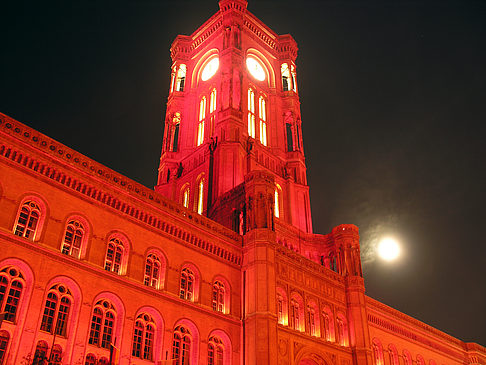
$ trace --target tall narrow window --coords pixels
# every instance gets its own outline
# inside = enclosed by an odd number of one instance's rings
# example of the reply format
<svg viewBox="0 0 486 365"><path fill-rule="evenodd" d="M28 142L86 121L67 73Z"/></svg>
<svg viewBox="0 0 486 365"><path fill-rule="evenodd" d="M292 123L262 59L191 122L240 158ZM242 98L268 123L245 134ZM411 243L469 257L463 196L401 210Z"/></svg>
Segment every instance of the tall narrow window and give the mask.
<svg viewBox="0 0 486 365"><path fill-rule="evenodd" d="M175 82L176 71L176 67L175 65L172 69L171 74L170 92L171 94L174 90Z"/></svg>
<svg viewBox="0 0 486 365"><path fill-rule="evenodd" d="M117 238L112 238L108 243L104 266L105 270L114 272L119 274L121 273L123 254L124 256L124 246L121 240Z"/></svg>
<svg viewBox="0 0 486 365"><path fill-rule="evenodd" d="M15 322L24 286L24 277L15 267L8 267L0 270L0 313L5 313L4 321Z"/></svg>
<svg viewBox="0 0 486 365"><path fill-rule="evenodd" d="M279 194L278 189L275 189L274 196L274 214L276 218L279 218L280 216L280 212L279 214L280 209L279 202Z"/></svg>
<svg viewBox="0 0 486 365"><path fill-rule="evenodd" d="M203 213L203 206L204 206L203 202L204 192L204 179L201 178L198 185L198 190L197 209L197 213L202 215Z"/></svg>
<svg viewBox="0 0 486 365"><path fill-rule="evenodd" d="M277 305L278 323L280 324L284 324L284 302L283 298L281 294L277 293Z"/></svg>
<svg viewBox="0 0 486 365"><path fill-rule="evenodd" d="M216 108L217 104L216 93L216 89L211 90L210 99L210 110L209 108L210 116L210 127L209 132L211 137L213 136L214 132L215 124Z"/></svg>
<svg viewBox="0 0 486 365"><path fill-rule="evenodd" d="M309 333L311 336L315 336L317 335L317 331L315 314L315 310L313 307L309 306L308 305L307 312L307 324Z"/></svg>
<svg viewBox="0 0 486 365"><path fill-rule="evenodd" d="M72 301L71 291L63 285L58 284L51 287L47 296L46 300L40 330L61 336L66 336L68 322Z"/></svg>
<svg viewBox="0 0 486 365"><path fill-rule="evenodd" d="M132 356L147 360L152 361L153 357L154 338L155 330L155 324L151 316L147 314L140 314L136 319L133 337L132 350Z"/></svg>
<svg viewBox="0 0 486 365"><path fill-rule="evenodd" d="M180 290L180 298L192 301L194 300L194 290L195 278L194 274L190 269L186 268L184 268L181 273Z"/></svg>
<svg viewBox="0 0 486 365"><path fill-rule="evenodd" d="M172 152L178 152L179 140L180 125L181 119L181 115L179 112L175 112L170 123L169 128L169 143L168 150Z"/></svg>
<svg viewBox="0 0 486 365"><path fill-rule="evenodd" d="M287 151L289 152L294 151L294 144L293 137L292 124L290 123L286 123L286 127L287 145Z"/></svg>
<svg viewBox="0 0 486 365"><path fill-rule="evenodd" d="M6 355L9 342L10 338L9 333L6 331L0 331L0 364L4 364L4 362L7 356Z"/></svg>
<svg viewBox="0 0 486 365"><path fill-rule="evenodd" d="M402 355L404 365L412 365L412 358L410 352L406 350L403 351L403 357Z"/></svg>
<svg viewBox="0 0 486 365"><path fill-rule="evenodd" d="M150 286L155 288L159 288L160 278L160 273L161 263L159 258L154 254L149 254L146 259L145 268L144 283L146 286Z"/></svg>
<svg viewBox="0 0 486 365"><path fill-rule="evenodd" d="M204 141L204 131L205 127L206 111L206 97L202 97L200 101L199 110L199 120L197 134L197 146L200 146Z"/></svg>
<svg viewBox="0 0 486 365"><path fill-rule="evenodd" d="M254 92L250 87L248 90L248 135L253 138L255 138L255 96Z"/></svg>
<svg viewBox="0 0 486 365"><path fill-rule="evenodd" d="M187 187L183 190L182 199L182 203L185 208L189 208L189 204L190 192L189 187Z"/></svg>
<svg viewBox="0 0 486 365"><path fill-rule="evenodd" d="M173 365L189 365L190 363L191 345L192 341L191 334L188 329L182 326L179 326L174 329L172 352L172 359L174 360Z"/></svg>
<svg viewBox="0 0 486 365"><path fill-rule="evenodd" d="M209 338L208 345L208 365L223 365L224 345L221 339L217 337L213 336Z"/></svg>
<svg viewBox="0 0 486 365"><path fill-rule="evenodd" d="M101 300L96 303L93 312L90 329L89 344L104 348L109 349L112 341L116 314L114 306L109 302L105 300Z"/></svg>
<svg viewBox="0 0 486 365"><path fill-rule="evenodd" d="M289 68L287 63L283 63L281 66L282 86L282 90L285 91L289 91L290 89L290 75Z"/></svg>
<svg viewBox="0 0 486 365"><path fill-rule="evenodd" d="M300 321L299 304L296 300L292 299L290 304L290 312L291 326L293 329L300 330Z"/></svg>
<svg viewBox="0 0 486 365"><path fill-rule="evenodd" d="M213 285L212 306L213 310L216 311L220 312L224 312L225 308L224 298L225 296L225 288L224 284L219 281L215 281Z"/></svg>
<svg viewBox="0 0 486 365"><path fill-rule="evenodd" d="M259 102L259 113L260 135L260 142L265 146L267 146L267 124L266 119L267 121L266 114L266 102L262 95L261 97L260 95Z"/></svg>
<svg viewBox="0 0 486 365"><path fill-rule="evenodd" d="M392 344L390 344L389 347L388 351L390 359L390 365L399 365L398 353L396 347ZM431 362L430 365L433 365Z"/></svg>
<svg viewBox="0 0 486 365"><path fill-rule="evenodd" d="M67 225L62 246L62 253L68 255L78 258L80 257L81 246L85 232L83 225L79 222L75 220L70 220Z"/></svg>
<svg viewBox="0 0 486 365"><path fill-rule="evenodd" d="M177 74L176 87L176 91L180 91L180 92L184 91L185 82L186 76L186 66L185 64L181 64L179 67Z"/></svg>
<svg viewBox="0 0 486 365"><path fill-rule="evenodd" d="M33 240L35 236L40 217L41 211L39 205L32 201L27 201L21 206L15 229L15 235L27 238Z"/></svg>
<svg viewBox="0 0 486 365"><path fill-rule="evenodd" d="M375 365L384 365L384 361L383 350L381 343L378 339L375 338L372 343L373 348L374 362Z"/></svg>
<svg viewBox="0 0 486 365"><path fill-rule="evenodd" d="M296 72L294 65L291 65L291 69L292 85L292 90L295 92L297 92Z"/></svg>

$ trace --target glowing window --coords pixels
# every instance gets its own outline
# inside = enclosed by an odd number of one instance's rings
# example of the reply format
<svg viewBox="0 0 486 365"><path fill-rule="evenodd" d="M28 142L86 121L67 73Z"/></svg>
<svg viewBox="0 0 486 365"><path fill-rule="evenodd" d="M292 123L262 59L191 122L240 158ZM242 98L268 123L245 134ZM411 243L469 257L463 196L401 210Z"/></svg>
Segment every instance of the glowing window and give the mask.
<svg viewBox="0 0 486 365"><path fill-rule="evenodd" d="M185 208L189 208L189 202L190 194L189 187L187 187L183 190L182 199L182 203Z"/></svg>
<svg viewBox="0 0 486 365"><path fill-rule="evenodd" d="M80 222L73 220L68 222L65 233L62 248L62 254L70 255L79 259L81 247L84 235L85 235L85 230L83 226Z"/></svg>
<svg viewBox="0 0 486 365"><path fill-rule="evenodd" d="M279 204L279 194L278 189L275 189L274 196L274 214L276 218L279 218L280 214L279 213L280 209Z"/></svg>
<svg viewBox="0 0 486 365"><path fill-rule="evenodd" d="M144 283L146 286L150 286L158 289L159 287L160 277L161 263L159 258L154 254L149 254L146 259L145 268Z"/></svg>
<svg viewBox="0 0 486 365"><path fill-rule="evenodd" d="M154 338L155 332L155 324L151 316L147 314L140 314L136 319L134 331L133 335L132 348L132 356L142 359L152 361L153 357Z"/></svg>
<svg viewBox="0 0 486 365"><path fill-rule="evenodd" d="M247 68L250 73L256 80L260 81L264 81L266 76L265 77L265 72L263 67L262 65L256 58L249 56L246 60L246 64Z"/></svg>
<svg viewBox="0 0 486 365"><path fill-rule="evenodd" d="M55 285L50 290L47 296L46 300L40 329L49 333L65 337L67 332L67 327L70 311L72 301L71 296L71 291L62 285Z"/></svg>
<svg viewBox="0 0 486 365"><path fill-rule="evenodd" d="M205 66L202 72L201 77L202 81L206 81L213 77L217 71L219 67L219 59L220 58L216 57L212 59L205 65Z"/></svg>
<svg viewBox="0 0 486 365"><path fill-rule="evenodd" d="M289 91L290 89L290 75L289 68L287 63L283 63L281 66L282 86L283 91Z"/></svg>
<svg viewBox="0 0 486 365"><path fill-rule="evenodd" d="M112 238L109 242L107 246L107 250L105 258L105 264L104 266L105 270L114 272L118 274L121 274L123 256L124 254L124 246L121 240L117 238Z"/></svg>
<svg viewBox="0 0 486 365"><path fill-rule="evenodd" d="M199 183L198 190L197 210L198 215L199 214L203 214L203 206L204 188L204 181L202 178Z"/></svg>
<svg viewBox="0 0 486 365"><path fill-rule="evenodd" d="M300 330L300 312L299 303L293 299L291 300L290 311L290 325L293 329Z"/></svg>
<svg viewBox="0 0 486 365"><path fill-rule="evenodd" d="M89 344L104 348L109 349L112 342L116 315L115 307L109 302L105 300L101 300L96 303L93 312L90 329Z"/></svg>
<svg viewBox="0 0 486 365"><path fill-rule="evenodd" d="M212 310L220 312L224 312L225 307L224 305L225 289L224 284L219 281L215 281L213 285L212 306Z"/></svg>
<svg viewBox="0 0 486 365"><path fill-rule="evenodd" d="M187 69L185 64L181 64L179 67L177 74L176 85L176 91L180 91L180 92L184 91L185 81L186 75L186 71Z"/></svg>
<svg viewBox="0 0 486 365"><path fill-rule="evenodd" d="M195 278L194 274L190 269L186 268L184 268L181 273L180 290L180 298L183 299L191 301L195 300L194 299L194 290Z"/></svg>
<svg viewBox="0 0 486 365"><path fill-rule="evenodd" d="M262 95L261 97L260 95L259 102L259 109L260 129L260 142L265 146L267 146L267 133L266 112L266 102Z"/></svg>
<svg viewBox="0 0 486 365"><path fill-rule="evenodd" d="M255 138L255 96L254 92L250 87L248 90L248 135L253 138Z"/></svg>
<svg viewBox="0 0 486 365"><path fill-rule="evenodd" d="M204 139L204 127L206 115L206 97L202 97L199 107L199 119L197 135L197 146L199 146L203 143Z"/></svg>
<svg viewBox="0 0 486 365"><path fill-rule="evenodd" d="M292 84L292 90L295 92L297 92L297 88L296 75L295 67L292 65L291 64L291 68Z"/></svg>
<svg viewBox="0 0 486 365"><path fill-rule="evenodd" d="M38 205L32 201L27 201L22 205L17 221L14 231L15 235L27 238L32 240L34 239L41 212Z"/></svg>
<svg viewBox="0 0 486 365"><path fill-rule="evenodd" d="M209 111L210 115L210 128L209 130L210 136L213 136L214 132L215 121L217 104L216 93L216 89L211 90L210 99L210 107Z"/></svg>

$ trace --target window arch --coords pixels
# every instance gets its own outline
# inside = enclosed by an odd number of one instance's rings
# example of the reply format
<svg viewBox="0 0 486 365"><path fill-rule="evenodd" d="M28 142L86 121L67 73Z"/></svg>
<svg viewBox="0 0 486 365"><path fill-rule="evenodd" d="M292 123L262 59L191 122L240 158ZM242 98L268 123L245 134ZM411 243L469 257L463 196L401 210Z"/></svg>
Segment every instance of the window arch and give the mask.
<svg viewBox="0 0 486 365"><path fill-rule="evenodd" d="M299 294L295 293L291 295L290 306L290 327L296 330L303 332L304 328L304 305L302 297Z"/></svg>
<svg viewBox="0 0 486 365"><path fill-rule="evenodd" d="M108 240L106 255L105 256L104 269L115 273L121 275L125 274L128 260L129 249L130 249L129 243L125 236L119 233L115 233L110 236Z"/></svg>
<svg viewBox="0 0 486 365"><path fill-rule="evenodd" d="M259 115L260 137L260 142L265 146L267 146L267 119L266 102L265 98L261 95L259 98Z"/></svg>
<svg viewBox="0 0 486 365"><path fill-rule="evenodd" d="M50 288L45 301L44 310L40 328L43 331L64 337L67 337L67 330L72 304L72 295L70 290L65 286L61 284L57 284Z"/></svg>
<svg viewBox="0 0 486 365"><path fill-rule="evenodd" d="M328 305L323 310L322 314L323 316L323 320L324 332L323 332L325 340L330 341L335 341L334 321L334 317L332 312Z"/></svg>
<svg viewBox="0 0 486 365"><path fill-rule="evenodd" d="M398 354L396 347L392 344L389 344L388 349L390 360L390 365L399 365Z"/></svg>
<svg viewBox="0 0 486 365"><path fill-rule="evenodd" d="M161 288L162 277L163 273L162 271L163 269L161 260L159 256L155 253L149 253L146 258L145 266L144 281L144 285L153 287L157 289Z"/></svg>
<svg viewBox="0 0 486 365"><path fill-rule="evenodd" d="M186 184L182 187L181 192L181 203L185 208L189 208L190 200L190 189L188 184Z"/></svg>
<svg viewBox="0 0 486 365"><path fill-rule="evenodd" d="M417 365L425 365L425 361L422 355L418 354L416 359Z"/></svg>
<svg viewBox="0 0 486 365"><path fill-rule="evenodd" d="M150 315L145 313L141 313L137 318L135 322L132 345L132 356L142 359L152 361L153 359L154 346L155 332L156 327L154 321Z"/></svg>
<svg viewBox="0 0 486 365"><path fill-rule="evenodd" d="M8 332L4 330L0 331L0 364L4 364L4 360L6 359L7 355L8 346L10 341L10 336Z"/></svg>
<svg viewBox="0 0 486 365"><path fill-rule="evenodd" d="M180 64L177 71L177 76L176 80L175 89L176 91L183 92L185 87L186 76L187 68L185 64Z"/></svg>
<svg viewBox="0 0 486 365"><path fill-rule="evenodd" d="M288 325L288 303L287 296L285 292L285 290L280 287L277 287L276 291L277 297L277 311L278 323L282 325Z"/></svg>
<svg viewBox="0 0 486 365"><path fill-rule="evenodd" d="M174 361L174 365L186 365L190 364L191 354L192 339L191 332L184 326L180 325L174 329L172 351L172 358Z"/></svg>
<svg viewBox="0 0 486 365"><path fill-rule="evenodd" d="M225 305L226 289L224 283L219 280L215 280L213 284L212 293L212 309L215 311L225 313Z"/></svg>
<svg viewBox="0 0 486 365"><path fill-rule="evenodd" d="M383 347L382 346L381 342L376 338L374 338L372 344L373 348L374 362L375 365L384 365Z"/></svg>
<svg viewBox="0 0 486 365"><path fill-rule="evenodd" d="M34 354L33 365L40 365L45 364L45 362L48 358L48 344L44 341L39 341L36 346L36 349Z"/></svg>
<svg viewBox="0 0 486 365"><path fill-rule="evenodd" d="M281 68L282 88L283 91L289 91L291 88L291 79L290 74L289 67L287 63L282 63Z"/></svg>
<svg viewBox="0 0 486 365"><path fill-rule="evenodd" d="M208 365L223 365L224 363L224 345L222 341L219 337L213 336L211 336L208 341Z"/></svg>
<svg viewBox="0 0 486 365"><path fill-rule="evenodd" d="M85 364L86 365L97 365L97 358L94 354L90 353L86 355Z"/></svg>
<svg viewBox="0 0 486 365"><path fill-rule="evenodd" d="M197 139L196 146L200 146L204 141L205 119L206 121L206 105L207 101L205 96L203 96L200 101L199 106L199 115L198 122Z"/></svg>
<svg viewBox="0 0 486 365"><path fill-rule="evenodd" d="M179 293L180 298L185 300L194 301L195 281L195 274L190 268L186 267L181 270L180 287L180 295Z"/></svg>
<svg viewBox="0 0 486 365"><path fill-rule="evenodd" d="M274 193L274 215L276 218L280 218L281 217L282 203L281 205L282 199L282 193L281 195L282 190L279 184L276 184L275 190Z"/></svg>
<svg viewBox="0 0 486 365"><path fill-rule="evenodd" d="M205 180L202 176L198 179L197 188L197 193L196 210L198 214L202 215L204 211L204 190Z"/></svg>
<svg viewBox="0 0 486 365"><path fill-rule="evenodd" d="M88 343L92 345L104 348L109 349L112 341L115 328L116 314L117 316L116 310L112 303L107 300L99 300L94 307L92 316L89 339Z"/></svg>
<svg viewBox="0 0 486 365"><path fill-rule="evenodd" d="M48 365L61 365L62 357L62 349L60 345L56 344L55 344L52 349L51 353L49 354Z"/></svg>
<svg viewBox="0 0 486 365"><path fill-rule="evenodd" d="M87 222L77 217L73 217L69 219L66 226L61 247L61 253L72 256L76 258L81 258L85 249L86 244L87 240L88 229Z"/></svg>
<svg viewBox="0 0 486 365"><path fill-rule="evenodd" d="M40 228L44 218L42 213L41 204L37 201L31 198L28 198L23 201L20 207L17 217L14 229L14 234L18 236L26 238L31 240L35 240L39 235Z"/></svg>
<svg viewBox="0 0 486 365"><path fill-rule="evenodd" d="M25 279L21 272L16 268L12 266L4 267L0 272L0 313L5 313L4 321L15 322L16 320L18 311L25 285Z"/></svg>
<svg viewBox="0 0 486 365"><path fill-rule="evenodd" d="M314 301L312 301L308 304L307 309L307 326L309 335L319 337L320 335L319 315L317 314L319 313L317 305Z"/></svg>
<svg viewBox="0 0 486 365"><path fill-rule="evenodd" d="M404 350L403 353L403 359L404 365L412 365L412 358L410 352L406 350Z"/></svg>
<svg viewBox="0 0 486 365"><path fill-rule="evenodd" d="M253 89L249 87L248 92L248 133L249 137L255 138L256 137L255 128L255 93Z"/></svg>
<svg viewBox="0 0 486 365"><path fill-rule="evenodd" d="M343 314L338 314L336 318L337 331L338 337L339 345L343 346L347 346L349 343L347 322Z"/></svg>

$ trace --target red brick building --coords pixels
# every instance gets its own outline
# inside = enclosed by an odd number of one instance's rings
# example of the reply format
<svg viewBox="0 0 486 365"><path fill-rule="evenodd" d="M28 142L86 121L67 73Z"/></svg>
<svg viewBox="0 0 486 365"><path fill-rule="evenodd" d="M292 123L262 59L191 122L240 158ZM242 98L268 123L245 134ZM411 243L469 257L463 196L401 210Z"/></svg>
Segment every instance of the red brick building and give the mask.
<svg viewBox="0 0 486 365"><path fill-rule="evenodd" d="M328 235L313 234L302 137L296 58L298 45L290 35L277 35L247 10L245 0L221 0L219 11L190 36L178 36L170 48L173 62L157 187L151 190L7 116L0 113L0 313L4 313L0 329L0 364L108 364L111 344L116 347L113 364L250 364L349 365L353 364L410 365L486 364L486 349L478 344L463 342L366 296L361 267L358 227L351 225L336 226Z"/></svg>

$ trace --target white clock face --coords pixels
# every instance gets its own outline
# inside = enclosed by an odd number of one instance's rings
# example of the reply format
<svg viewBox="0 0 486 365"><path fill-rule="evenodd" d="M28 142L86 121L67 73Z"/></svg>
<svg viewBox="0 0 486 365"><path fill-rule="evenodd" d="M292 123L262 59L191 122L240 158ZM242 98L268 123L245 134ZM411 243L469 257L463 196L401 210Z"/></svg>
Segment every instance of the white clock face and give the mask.
<svg viewBox="0 0 486 365"><path fill-rule="evenodd" d="M247 68L250 73L256 80L260 81L264 81L265 79L265 72L263 67L260 62L256 59L250 56L251 57L247 57L246 62Z"/></svg>
<svg viewBox="0 0 486 365"><path fill-rule="evenodd" d="M205 66L202 72L201 77L202 81L206 81L213 77L217 71L219 67L219 59L220 58L216 57L212 59L205 65Z"/></svg>

